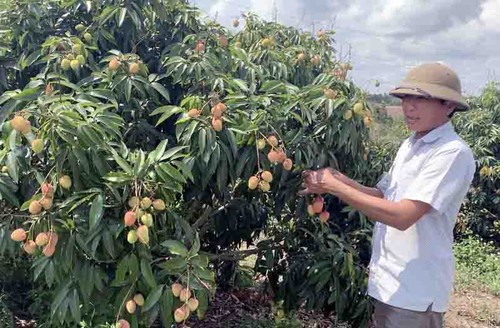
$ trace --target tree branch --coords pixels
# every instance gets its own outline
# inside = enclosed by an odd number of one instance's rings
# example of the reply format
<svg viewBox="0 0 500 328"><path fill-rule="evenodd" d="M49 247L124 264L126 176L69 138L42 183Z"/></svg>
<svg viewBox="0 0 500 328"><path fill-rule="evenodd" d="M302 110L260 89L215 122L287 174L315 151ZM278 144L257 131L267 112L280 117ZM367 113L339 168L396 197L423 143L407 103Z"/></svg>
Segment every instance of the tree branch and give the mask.
<svg viewBox="0 0 500 328"><path fill-rule="evenodd" d="M238 261L243 259L251 255L256 254L264 250L276 250L281 249L284 247L281 245L276 245L272 247L261 248L257 248L230 252L219 254L208 254L209 259L212 261L216 260L231 261Z"/></svg>

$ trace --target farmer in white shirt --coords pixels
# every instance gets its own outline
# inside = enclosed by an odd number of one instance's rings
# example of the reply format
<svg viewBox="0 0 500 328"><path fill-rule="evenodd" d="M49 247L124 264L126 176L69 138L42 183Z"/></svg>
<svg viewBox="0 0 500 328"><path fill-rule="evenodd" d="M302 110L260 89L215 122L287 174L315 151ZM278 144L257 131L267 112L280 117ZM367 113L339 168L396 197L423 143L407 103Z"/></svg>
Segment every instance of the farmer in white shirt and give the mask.
<svg viewBox="0 0 500 328"><path fill-rule="evenodd" d="M331 168L304 172L304 189L300 193L331 194L360 211L376 222L373 233L372 254L369 271L368 294L374 298L375 308L372 323L378 328L426 328L443 327L443 317L448 305L454 275L453 230L458 211L473 178L475 170L475 162L471 150L453 129L450 118L455 112L469 110L469 106L461 94L461 85L457 76L450 68L438 63L422 64L411 70L399 86L389 93L401 99L406 123L412 134L400 147L390 171L384 175L375 188L363 186Z"/></svg>

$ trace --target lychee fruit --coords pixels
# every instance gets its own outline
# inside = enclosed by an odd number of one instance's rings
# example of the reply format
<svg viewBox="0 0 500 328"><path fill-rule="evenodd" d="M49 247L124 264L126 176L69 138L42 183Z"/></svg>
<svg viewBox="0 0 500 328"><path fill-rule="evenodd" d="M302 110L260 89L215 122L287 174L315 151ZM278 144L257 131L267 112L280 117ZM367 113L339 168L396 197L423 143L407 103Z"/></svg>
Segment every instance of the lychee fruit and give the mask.
<svg viewBox="0 0 500 328"><path fill-rule="evenodd" d="M131 299L127 301L125 306L128 313L132 314L135 313L136 309L136 304L134 300L132 299Z"/></svg>
<svg viewBox="0 0 500 328"><path fill-rule="evenodd" d="M42 204L37 200L33 200L30 204L28 209L30 214L35 215L39 214L42 210Z"/></svg>
<svg viewBox="0 0 500 328"><path fill-rule="evenodd" d="M116 71L120 67L120 63L116 58L112 58L114 59L111 59L108 65L109 69L112 71Z"/></svg>
<svg viewBox="0 0 500 328"><path fill-rule="evenodd" d="M139 242L140 242L147 245L149 242L149 230L147 226L146 225L142 225L138 227L137 231L137 235Z"/></svg>
<svg viewBox="0 0 500 328"><path fill-rule="evenodd" d="M26 232L23 228L19 228L15 230L11 233L11 239L18 242L20 241L24 241L25 240L27 236Z"/></svg>
<svg viewBox="0 0 500 328"><path fill-rule="evenodd" d="M166 207L164 201L161 199L155 199L157 200L153 201L153 208L158 211L162 211L165 210Z"/></svg>
<svg viewBox="0 0 500 328"><path fill-rule="evenodd" d="M253 176L249 178L248 183L248 188L252 190L256 189L257 188L259 184L259 179L255 176Z"/></svg>
<svg viewBox="0 0 500 328"><path fill-rule="evenodd" d="M132 63L131 65L130 63L129 69L129 73L133 75L136 74L138 74L140 71L140 67L138 63Z"/></svg>
<svg viewBox="0 0 500 328"><path fill-rule="evenodd" d="M127 211L125 214L124 218L124 222L125 226L130 226L128 227L133 226L136 221L136 213L133 211Z"/></svg>
<svg viewBox="0 0 500 328"><path fill-rule="evenodd" d="M71 179L68 175L64 175L59 178L59 183L62 188L69 190L71 187L72 183Z"/></svg>
<svg viewBox="0 0 500 328"><path fill-rule="evenodd" d="M36 252L37 246L33 240L27 240L23 245L23 249L24 249L26 253L31 255L35 253Z"/></svg>

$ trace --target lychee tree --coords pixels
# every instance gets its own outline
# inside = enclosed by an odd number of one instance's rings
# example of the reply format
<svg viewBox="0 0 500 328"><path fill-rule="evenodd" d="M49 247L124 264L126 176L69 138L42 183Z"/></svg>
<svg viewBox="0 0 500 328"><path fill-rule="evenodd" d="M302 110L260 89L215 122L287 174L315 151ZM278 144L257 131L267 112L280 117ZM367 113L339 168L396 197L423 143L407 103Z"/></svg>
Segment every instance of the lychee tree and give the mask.
<svg viewBox="0 0 500 328"><path fill-rule="evenodd" d="M331 31L319 31L316 36L248 15L232 24L239 29L230 31L213 21L201 21L198 10L183 1L154 1L105 2L78 1L16 4L7 10L11 44L5 56L18 64L3 67L6 90L1 96L0 193L2 200L0 251L15 255L24 252L33 256L33 279L43 280L53 292L49 314L37 320L51 326L72 326L83 320L90 326L119 322L121 327L149 326L158 318L164 326L184 321L193 313L202 318L215 285L225 286L233 279L238 260L249 254L257 254L256 270L265 274L276 298L289 310L302 306L333 311L341 318L359 324L366 321L370 307L364 294L370 227L365 217L327 196L297 197L302 170L327 166L339 168L358 179L366 169L366 139L371 117L361 90L345 78L351 66L336 59ZM29 44L19 36L46 25L48 30L29 35ZM253 247L239 251L243 241Z"/></svg>

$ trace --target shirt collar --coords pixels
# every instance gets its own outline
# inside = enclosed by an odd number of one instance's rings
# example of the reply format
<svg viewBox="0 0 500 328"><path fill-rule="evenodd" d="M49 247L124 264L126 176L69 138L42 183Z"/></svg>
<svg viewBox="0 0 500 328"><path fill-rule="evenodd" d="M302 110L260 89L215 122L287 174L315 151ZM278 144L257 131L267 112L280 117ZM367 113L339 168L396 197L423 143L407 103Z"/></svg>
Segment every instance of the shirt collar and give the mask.
<svg viewBox="0 0 500 328"><path fill-rule="evenodd" d="M429 143L431 143L435 141L441 137L449 133L454 131L453 125L452 124L450 120L442 125L432 130L428 133L418 140L422 140L422 142ZM410 140L411 138L412 143L416 141L415 138L415 132L412 132L411 135Z"/></svg>

